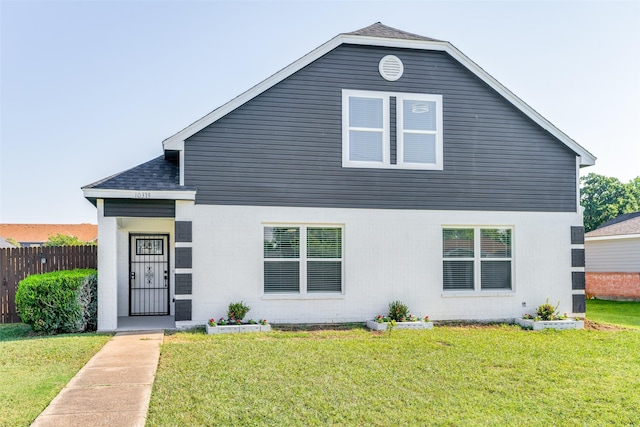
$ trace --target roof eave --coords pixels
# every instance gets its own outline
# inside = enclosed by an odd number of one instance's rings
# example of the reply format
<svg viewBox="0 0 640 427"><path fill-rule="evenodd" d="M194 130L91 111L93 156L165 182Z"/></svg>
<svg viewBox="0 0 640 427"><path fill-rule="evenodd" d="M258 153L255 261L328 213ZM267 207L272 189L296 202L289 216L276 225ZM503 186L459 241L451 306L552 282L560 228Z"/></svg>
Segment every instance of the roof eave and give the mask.
<svg viewBox="0 0 640 427"><path fill-rule="evenodd" d="M612 235L590 236L585 235L585 241L595 241L612 240L616 240L636 238L640 238L640 233L633 233L629 234L616 234Z"/></svg>
<svg viewBox="0 0 640 427"><path fill-rule="evenodd" d="M114 189L103 189L82 187L84 197L90 201L98 199L110 199L114 198L125 199L130 199L147 200L152 199L161 200L195 200L196 190L136 190Z"/></svg>

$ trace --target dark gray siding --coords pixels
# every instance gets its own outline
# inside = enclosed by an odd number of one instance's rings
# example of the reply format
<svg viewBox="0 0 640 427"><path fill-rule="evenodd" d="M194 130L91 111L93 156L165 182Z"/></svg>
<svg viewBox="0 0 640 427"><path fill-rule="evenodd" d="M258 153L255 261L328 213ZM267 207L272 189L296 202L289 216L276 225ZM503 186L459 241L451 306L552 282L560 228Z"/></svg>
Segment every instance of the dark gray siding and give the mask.
<svg viewBox="0 0 640 427"><path fill-rule="evenodd" d="M585 265L585 250L583 249L571 249L572 265L570 266L575 267L584 267Z"/></svg>
<svg viewBox="0 0 640 427"><path fill-rule="evenodd" d="M111 217L142 217L153 218L175 218L175 201L171 200L148 200L126 199L104 199L104 216Z"/></svg>
<svg viewBox="0 0 640 427"><path fill-rule="evenodd" d="M571 229L571 244L584 244L584 227L582 226L572 226Z"/></svg>
<svg viewBox="0 0 640 427"><path fill-rule="evenodd" d="M192 242L192 221L175 221L175 238L176 242Z"/></svg>
<svg viewBox="0 0 640 427"><path fill-rule="evenodd" d="M192 274L187 274L175 273L175 295L188 295L192 294Z"/></svg>
<svg viewBox="0 0 640 427"><path fill-rule="evenodd" d="M175 321L187 321L192 320L192 300L188 299L183 300L175 300Z"/></svg>
<svg viewBox="0 0 640 427"><path fill-rule="evenodd" d="M342 45L186 140L185 165L185 184L197 188L196 204L264 205L366 208L538 211L561 211L572 212L576 210L576 183L575 154L536 124L446 53L347 45ZM341 89L411 92L443 95L444 144L444 171L342 168L341 130ZM391 52L404 61L405 75L395 83L386 81L378 74L378 61Z"/></svg>
<svg viewBox="0 0 640 427"><path fill-rule="evenodd" d="M192 268L192 248L188 247L175 247L175 268Z"/></svg>
<svg viewBox="0 0 640 427"><path fill-rule="evenodd" d="M572 290L584 290L586 281L585 278L585 272L572 272Z"/></svg>

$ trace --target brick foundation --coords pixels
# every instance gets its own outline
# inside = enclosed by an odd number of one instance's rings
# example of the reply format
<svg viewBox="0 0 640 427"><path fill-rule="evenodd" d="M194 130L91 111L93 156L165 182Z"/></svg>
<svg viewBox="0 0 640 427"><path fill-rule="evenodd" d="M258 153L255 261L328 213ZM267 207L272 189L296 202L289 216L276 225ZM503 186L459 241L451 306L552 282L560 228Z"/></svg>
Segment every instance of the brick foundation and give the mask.
<svg viewBox="0 0 640 427"><path fill-rule="evenodd" d="M586 272L586 294L595 296L602 299L625 300L636 300L640 301L640 273L616 273L614 272L600 273Z"/></svg>

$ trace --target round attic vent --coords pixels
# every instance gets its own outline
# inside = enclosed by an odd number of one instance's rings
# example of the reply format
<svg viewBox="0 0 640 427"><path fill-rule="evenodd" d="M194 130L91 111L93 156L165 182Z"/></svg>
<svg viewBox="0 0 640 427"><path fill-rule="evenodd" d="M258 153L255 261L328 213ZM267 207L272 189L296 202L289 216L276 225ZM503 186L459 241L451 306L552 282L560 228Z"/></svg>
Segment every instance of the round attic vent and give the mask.
<svg viewBox="0 0 640 427"><path fill-rule="evenodd" d="M402 61L397 57L393 55L387 55L380 60L379 65L379 71L381 76L386 80L391 81L395 81L399 79L403 74L404 68Z"/></svg>

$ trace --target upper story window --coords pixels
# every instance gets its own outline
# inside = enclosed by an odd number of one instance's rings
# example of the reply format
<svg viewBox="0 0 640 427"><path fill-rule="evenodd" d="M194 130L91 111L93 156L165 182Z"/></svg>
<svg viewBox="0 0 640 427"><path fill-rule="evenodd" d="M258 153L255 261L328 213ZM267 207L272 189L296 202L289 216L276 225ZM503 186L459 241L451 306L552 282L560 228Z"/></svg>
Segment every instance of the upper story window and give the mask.
<svg viewBox="0 0 640 427"><path fill-rule="evenodd" d="M436 95L343 90L343 167L421 169L442 170L442 95Z"/></svg>

